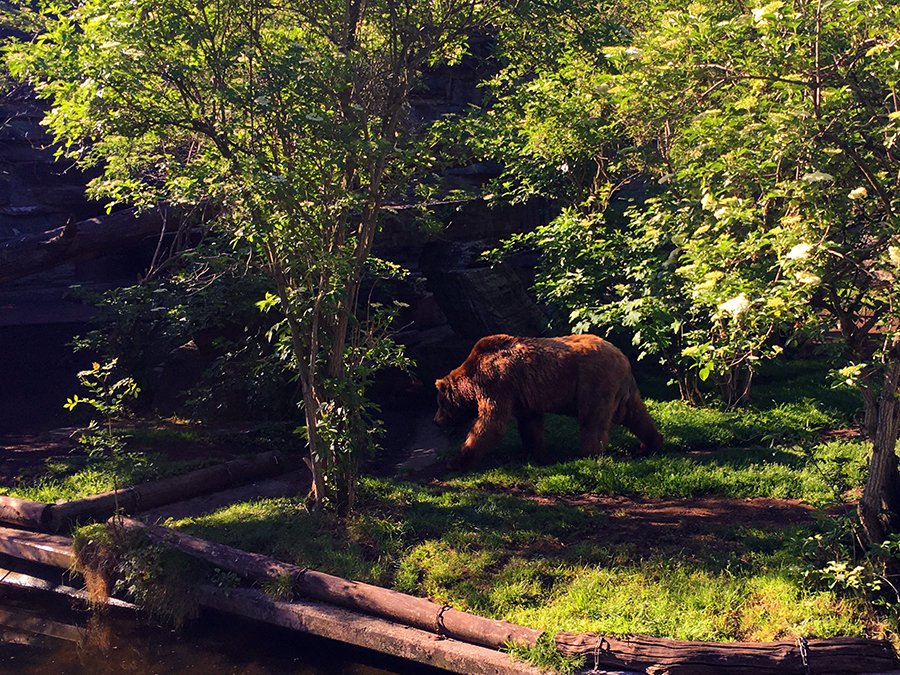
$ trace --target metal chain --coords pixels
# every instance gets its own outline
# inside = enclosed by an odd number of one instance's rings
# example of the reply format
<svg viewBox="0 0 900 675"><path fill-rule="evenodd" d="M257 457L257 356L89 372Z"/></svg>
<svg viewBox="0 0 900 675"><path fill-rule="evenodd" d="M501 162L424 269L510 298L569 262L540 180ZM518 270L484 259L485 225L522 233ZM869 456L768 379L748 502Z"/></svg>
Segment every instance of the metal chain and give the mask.
<svg viewBox="0 0 900 675"><path fill-rule="evenodd" d="M444 624L443 618L444 612L452 608L449 604L444 604L439 610L435 618L435 632L442 637L447 637L447 630Z"/></svg>
<svg viewBox="0 0 900 675"><path fill-rule="evenodd" d="M605 672L600 670L600 654L602 649L609 650L609 644L602 635L597 635L597 640L593 649L594 663L593 669L589 673L595 674Z"/></svg>
<svg viewBox="0 0 900 675"><path fill-rule="evenodd" d="M811 675L811 671L809 663L809 650L807 641L802 637L798 637L797 642L800 652L801 659L807 675Z"/></svg>

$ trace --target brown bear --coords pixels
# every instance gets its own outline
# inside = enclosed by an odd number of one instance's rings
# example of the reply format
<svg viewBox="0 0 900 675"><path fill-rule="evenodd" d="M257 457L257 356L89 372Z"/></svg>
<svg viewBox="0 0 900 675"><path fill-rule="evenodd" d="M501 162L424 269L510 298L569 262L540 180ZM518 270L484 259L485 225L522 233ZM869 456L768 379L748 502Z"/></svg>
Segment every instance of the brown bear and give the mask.
<svg viewBox="0 0 900 675"><path fill-rule="evenodd" d="M613 424L623 424L642 442L642 452L658 451L663 445L663 439L642 400L627 357L614 345L594 335L576 335L554 338L523 338L500 334L480 339L463 364L435 383L438 393L438 410L434 420L437 425L458 425L477 418L458 454L449 461L450 469L469 468L500 443L511 417L516 416L524 450L536 461L544 460L543 414L552 413L577 417L580 427L581 451L584 456L602 454L609 442L609 433Z"/></svg>

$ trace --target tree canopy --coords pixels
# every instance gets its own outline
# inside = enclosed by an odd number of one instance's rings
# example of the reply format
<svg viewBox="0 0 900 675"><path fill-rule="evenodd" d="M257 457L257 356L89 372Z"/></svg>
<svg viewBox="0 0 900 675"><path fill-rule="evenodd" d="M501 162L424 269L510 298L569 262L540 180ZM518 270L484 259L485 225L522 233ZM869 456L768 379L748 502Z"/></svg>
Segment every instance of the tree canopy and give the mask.
<svg viewBox="0 0 900 675"><path fill-rule="evenodd" d="M407 114L408 95L423 66L459 57L468 34L490 15L490 6L466 0L439 2L265 2L141 0L133 3L92 0L48 5L44 10L45 28L32 42L14 45L7 60L14 75L30 81L53 104L46 123L69 155L102 168L102 175L89 186L94 195L135 204L215 202L221 205L232 238L251 244L273 278L275 289L261 304L276 309L285 317L277 330L300 383L318 504L336 490L351 505L356 460L369 443L371 428L365 413L364 389L373 366L402 358L378 332L385 324L378 311L357 312L359 284L368 262L383 203L429 155L416 151L418 138Z"/></svg>
<svg viewBox="0 0 900 675"><path fill-rule="evenodd" d="M749 395L752 374L760 359L776 357L787 346L812 337L820 345L830 345L841 379L858 385L866 402L866 427L875 447L870 483L859 509L868 536L880 541L890 512L899 512L895 446L897 438L898 317L896 295L900 249L898 239L898 7L856 0L776 2L750 7L728 3L657 4L652 10L610 19L618 40L557 53L555 61L537 60L530 71L518 63L508 80L494 80L495 105L470 125L477 148L489 155L515 154L499 189L513 196L540 193L566 194L570 208L549 226L507 245L535 244L546 256L537 289L544 298L568 308L574 330L627 331L642 354L655 354L668 364L687 398L696 398L698 380L716 381L725 400L737 404ZM479 132L482 124L504 132L490 136Z"/></svg>

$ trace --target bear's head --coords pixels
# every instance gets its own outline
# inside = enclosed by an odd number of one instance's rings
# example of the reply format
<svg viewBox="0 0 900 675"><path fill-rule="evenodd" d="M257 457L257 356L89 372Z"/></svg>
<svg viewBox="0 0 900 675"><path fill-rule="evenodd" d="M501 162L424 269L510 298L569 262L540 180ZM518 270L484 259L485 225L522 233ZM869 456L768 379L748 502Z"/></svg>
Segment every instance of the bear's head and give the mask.
<svg viewBox="0 0 900 675"><path fill-rule="evenodd" d="M474 418L477 414L477 404L473 396L469 395L470 388L450 375L436 381L438 411L434 418L435 425L444 426L456 426L464 424Z"/></svg>

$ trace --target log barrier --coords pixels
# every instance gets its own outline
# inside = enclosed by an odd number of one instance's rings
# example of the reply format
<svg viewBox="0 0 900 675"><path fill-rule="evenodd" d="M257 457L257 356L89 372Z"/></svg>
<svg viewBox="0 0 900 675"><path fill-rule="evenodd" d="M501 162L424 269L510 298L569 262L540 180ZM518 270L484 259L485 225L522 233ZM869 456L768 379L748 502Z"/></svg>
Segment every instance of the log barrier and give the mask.
<svg viewBox="0 0 900 675"><path fill-rule="evenodd" d="M547 675L536 668L517 661L497 650L441 636L434 633L366 614L315 602L281 602L253 589L227 588L202 585L195 588L200 606L365 648L464 675ZM51 534L31 533L0 527L0 553L70 570L75 563L71 539ZM16 585L58 590L53 584L40 584L39 580L23 575L5 575L0 569L0 582L6 583L6 576ZM17 541L15 545L2 543L11 538ZM78 595L66 587L67 595Z"/></svg>
<svg viewBox="0 0 900 675"><path fill-rule="evenodd" d="M509 643L533 648L543 632L502 621L492 620L378 586L352 581L306 568L282 562L267 556L247 552L187 535L161 526L144 524L140 521L128 518L115 518L114 526L144 530L153 541L166 543L190 555L255 582L288 576L292 579L294 592L302 598L322 602L375 616L430 632L434 634L498 650Z"/></svg>
<svg viewBox="0 0 900 675"><path fill-rule="evenodd" d="M220 589L202 586L197 591L201 605L433 665L464 675L538 675L536 668L514 662L495 648L510 642L534 645L542 632L501 621L493 621L379 587L354 582L193 537L119 516L115 522L126 527L146 529L149 536L253 581L289 576L294 580L294 590L307 599L293 602L278 602L253 589ZM589 633L560 632L553 637L560 652L568 656L584 656L597 673L602 668L645 672L650 675L814 675L895 673L900 664L891 644L885 640L845 637L817 640L801 639L762 643L723 643L693 642L638 636L618 638ZM0 553L66 569L75 564L71 540L61 536L0 528Z"/></svg>
<svg viewBox="0 0 900 675"><path fill-rule="evenodd" d="M566 656L583 655L596 668L641 670L651 675L795 675L878 674L893 671L900 665L891 643L886 640L849 637L771 642L735 642L721 643L684 641L637 635L619 639L592 633L558 632L555 637L558 650Z"/></svg>

